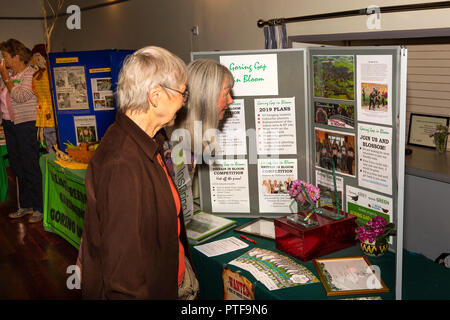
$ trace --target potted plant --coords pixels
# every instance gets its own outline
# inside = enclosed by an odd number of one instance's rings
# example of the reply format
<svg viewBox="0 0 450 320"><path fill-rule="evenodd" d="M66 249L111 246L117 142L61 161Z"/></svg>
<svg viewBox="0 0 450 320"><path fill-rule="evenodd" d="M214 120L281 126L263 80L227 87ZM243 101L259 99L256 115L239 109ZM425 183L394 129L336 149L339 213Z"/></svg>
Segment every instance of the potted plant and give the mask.
<svg viewBox="0 0 450 320"><path fill-rule="evenodd" d="M372 256L380 256L387 252L388 248L388 237L396 235L396 229L394 223L388 223L384 217L379 216L375 216L369 221L365 224L357 220L356 236L360 243L361 250L367 255Z"/></svg>

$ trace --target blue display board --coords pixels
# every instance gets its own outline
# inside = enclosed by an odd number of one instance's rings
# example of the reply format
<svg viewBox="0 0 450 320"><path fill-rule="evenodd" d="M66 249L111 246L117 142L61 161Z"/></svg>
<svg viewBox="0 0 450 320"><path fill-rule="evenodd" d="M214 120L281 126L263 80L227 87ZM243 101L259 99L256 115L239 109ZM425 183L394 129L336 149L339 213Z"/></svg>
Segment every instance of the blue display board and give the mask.
<svg viewBox="0 0 450 320"><path fill-rule="evenodd" d="M49 61L51 74L52 92L54 97L56 122L58 137L58 143L60 150L65 151L64 143L68 141L74 144L85 142L100 140L108 128L114 121L117 108L115 93L119 73L125 57L134 52L130 50L97 50L95 51L63 52L49 54Z"/></svg>

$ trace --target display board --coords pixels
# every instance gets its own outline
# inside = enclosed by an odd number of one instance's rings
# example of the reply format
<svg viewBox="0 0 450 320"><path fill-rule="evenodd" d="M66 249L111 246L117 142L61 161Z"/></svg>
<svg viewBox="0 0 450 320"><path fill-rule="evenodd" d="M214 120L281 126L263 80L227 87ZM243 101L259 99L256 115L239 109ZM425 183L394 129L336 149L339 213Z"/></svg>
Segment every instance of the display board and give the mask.
<svg viewBox="0 0 450 320"><path fill-rule="evenodd" d="M115 92L118 75L125 57L134 51L124 50L97 50L92 51L49 53L49 59L52 82L52 90L54 99L57 130L59 141L59 148L64 151L66 146L63 144L68 141L75 145L84 142L99 141L106 131L110 124L114 122L116 110Z"/></svg>
<svg viewBox="0 0 450 320"><path fill-rule="evenodd" d="M192 53L192 59L206 58L215 60L227 66L234 75L235 83L232 94L234 99L234 104L230 106L220 127L222 131L218 141L223 151L216 156L217 161L210 165L204 162L197 166L199 173L200 198L202 209L208 212L232 217L247 216L257 217L262 216L270 217L286 215L297 210L297 205L286 193L289 182L299 178L309 180L309 134L307 123L306 64L307 54L305 49L286 49L253 51Z"/></svg>
<svg viewBox="0 0 450 320"><path fill-rule="evenodd" d="M236 82L233 92L235 103L231 108L231 116L224 121L240 121L235 117L234 109L245 115L246 129L254 129L259 140L249 142L246 146L247 154L239 157L225 152L226 160L216 160L215 164L200 166L199 181L202 209L218 215L254 217L267 216L284 216L296 211L296 207L289 203L289 196L279 187L274 189L270 182L283 183L289 179L301 179L318 186L321 190L320 205L336 206L334 191L336 185L340 208L356 216L361 221L365 222L376 216L382 216L397 225L397 237L391 238L390 248L402 253L403 245L403 205L406 104L406 50L399 47L326 47L320 48L231 52L193 53L192 59L207 58L219 61L232 71ZM401 279L402 255L397 253L396 297L401 299ZM256 161L251 159L250 153L256 154ZM333 176L333 162L335 169L335 180Z"/></svg>

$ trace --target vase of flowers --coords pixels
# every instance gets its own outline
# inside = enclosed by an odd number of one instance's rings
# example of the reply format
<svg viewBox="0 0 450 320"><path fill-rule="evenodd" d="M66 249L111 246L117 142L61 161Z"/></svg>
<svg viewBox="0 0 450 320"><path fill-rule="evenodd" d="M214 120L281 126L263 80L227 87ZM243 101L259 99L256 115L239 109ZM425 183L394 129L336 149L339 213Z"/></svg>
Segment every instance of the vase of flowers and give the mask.
<svg viewBox="0 0 450 320"><path fill-rule="evenodd" d="M450 134L448 130L448 126L441 125L437 125L435 130L430 134L430 137L433 137L437 152L442 154L446 151L448 136Z"/></svg>
<svg viewBox="0 0 450 320"><path fill-rule="evenodd" d="M291 184L289 188L289 195L297 201L299 211L305 211L311 209L315 209L315 205L320 197L320 189L313 185L305 182L301 180L294 180Z"/></svg>
<svg viewBox="0 0 450 320"><path fill-rule="evenodd" d="M356 234L357 238L360 242L361 249L366 255L371 256L378 257L384 255L387 251L389 246L388 243L388 237L392 235L393 237L396 233L395 224L387 222L385 218L380 216L375 216L369 221L365 224L362 223L357 220L357 225Z"/></svg>

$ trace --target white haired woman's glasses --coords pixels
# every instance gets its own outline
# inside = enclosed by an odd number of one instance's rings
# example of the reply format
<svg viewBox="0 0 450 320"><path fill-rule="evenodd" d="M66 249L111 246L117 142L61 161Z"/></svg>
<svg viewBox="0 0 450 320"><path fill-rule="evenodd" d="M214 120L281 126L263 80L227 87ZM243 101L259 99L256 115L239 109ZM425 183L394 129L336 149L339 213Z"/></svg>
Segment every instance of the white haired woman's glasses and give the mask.
<svg viewBox="0 0 450 320"><path fill-rule="evenodd" d="M181 94L183 98L183 101L185 104L188 100L189 96L189 92L187 86L185 87L187 88L183 92L179 90L165 86L161 84L160 85L160 86L167 89L172 90Z"/></svg>

